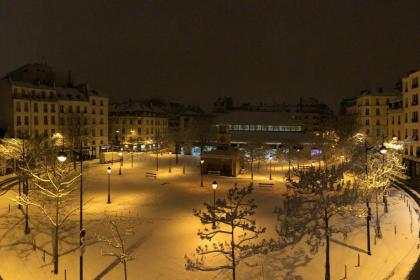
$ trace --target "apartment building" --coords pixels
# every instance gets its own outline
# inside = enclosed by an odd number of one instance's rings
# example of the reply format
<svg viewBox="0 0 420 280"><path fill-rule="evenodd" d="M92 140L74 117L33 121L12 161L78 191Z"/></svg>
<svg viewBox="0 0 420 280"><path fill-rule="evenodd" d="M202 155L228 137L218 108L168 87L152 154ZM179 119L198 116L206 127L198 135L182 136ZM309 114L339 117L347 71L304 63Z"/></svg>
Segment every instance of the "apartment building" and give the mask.
<svg viewBox="0 0 420 280"><path fill-rule="evenodd" d="M137 101L128 101L128 102L112 104L110 107L110 120L109 124L110 136L110 140L113 145L135 144L140 146L137 148L144 149L151 148L159 142L164 140L168 133L168 126L169 122L165 112L160 109L145 102Z"/></svg>
<svg viewBox="0 0 420 280"><path fill-rule="evenodd" d="M404 121L404 154L403 156L404 160L407 165L409 175L414 176L420 176L420 151L419 132L420 128L419 119L419 113L420 109L419 100L420 91L419 87L420 71L411 71L407 76L402 79L402 85L403 89L402 98L402 106Z"/></svg>
<svg viewBox="0 0 420 280"><path fill-rule="evenodd" d="M388 135L388 109L389 103L398 99L398 92L390 91L384 91L383 88L378 88L374 90L364 90L351 102L346 105L350 105L345 110L350 113L355 115L358 130L366 135L369 143L373 144L375 143L382 142Z"/></svg>
<svg viewBox="0 0 420 280"><path fill-rule="evenodd" d="M0 82L0 95L2 101L0 105L0 127L6 131L6 137L15 137L19 138L26 137L50 138L59 132L64 138L65 148L72 148L79 145L82 140L85 157L98 157L101 145L108 145L108 98L91 89L88 84L74 85L70 74L66 76L53 70L50 66L43 64L27 64L7 74Z"/></svg>
<svg viewBox="0 0 420 280"><path fill-rule="evenodd" d="M402 99L397 99L393 101L392 101L388 104L387 119L387 125L388 123L387 132L387 136L388 140L391 140L395 138L399 140L401 140L405 138L404 129L404 124Z"/></svg>

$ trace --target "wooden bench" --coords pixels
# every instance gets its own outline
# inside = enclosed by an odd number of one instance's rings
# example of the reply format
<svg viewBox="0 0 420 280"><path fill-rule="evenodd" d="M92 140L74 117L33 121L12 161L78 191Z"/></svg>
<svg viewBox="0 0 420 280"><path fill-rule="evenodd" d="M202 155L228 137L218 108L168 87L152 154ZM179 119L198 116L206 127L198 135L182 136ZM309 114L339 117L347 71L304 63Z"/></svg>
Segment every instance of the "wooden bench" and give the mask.
<svg viewBox="0 0 420 280"><path fill-rule="evenodd" d="M267 187L272 188L274 185L274 183L258 183L259 187Z"/></svg>
<svg viewBox="0 0 420 280"><path fill-rule="evenodd" d="M207 174L214 175L219 175L220 177L220 171L208 171Z"/></svg>
<svg viewBox="0 0 420 280"><path fill-rule="evenodd" d="M156 179L157 178L157 174L154 172L146 172L145 175L146 177L150 177Z"/></svg>

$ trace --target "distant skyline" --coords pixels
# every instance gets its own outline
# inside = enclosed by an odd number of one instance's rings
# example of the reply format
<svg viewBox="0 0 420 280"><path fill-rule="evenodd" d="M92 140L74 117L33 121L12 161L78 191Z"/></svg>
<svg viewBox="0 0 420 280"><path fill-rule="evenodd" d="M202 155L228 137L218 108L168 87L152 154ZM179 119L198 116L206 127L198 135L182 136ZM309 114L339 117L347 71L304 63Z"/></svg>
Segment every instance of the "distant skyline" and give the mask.
<svg viewBox="0 0 420 280"><path fill-rule="evenodd" d="M236 103L279 102L296 103L301 97L314 97L337 110L341 98L357 95L363 88L380 86L389 89L410 70L420 68L420 1L245 1L146 1L0 1L0 76L27 63L41 62L49 64L58 71L72 71L74 79L78 82L88 81L92 86L102 91L114 101L146 98L158 95L174 100L191 104L197 104L208 110L218 96L231 96Z"/></svg>

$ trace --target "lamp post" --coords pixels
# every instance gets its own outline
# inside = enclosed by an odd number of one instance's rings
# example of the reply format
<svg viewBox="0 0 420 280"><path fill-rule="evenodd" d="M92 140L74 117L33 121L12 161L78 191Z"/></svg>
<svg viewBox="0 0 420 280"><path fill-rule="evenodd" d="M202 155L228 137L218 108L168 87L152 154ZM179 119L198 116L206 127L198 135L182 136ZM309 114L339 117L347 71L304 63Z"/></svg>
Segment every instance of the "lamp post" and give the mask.
<svg viewBox="0 0 420 280"><path fill-rule="evenodd" d="M159 171L159 151L157 145L155 149L156 155L156 171Z"/></svg>
<svg viewBox="0 0 420 280"><path fill-rule="evenodd" d="M119 152L118 154L120 159L119 174L120 175L122 175L122 162L123 156L122 152Z"/></svg>
<svg viewBox="0 0 420 280"><path fill-rule="evenodd" d="M202 158L200 161L200 167L201 181L201 185L199 186L203 187L203 167L204 161Z"/></svg>
<svg viewBox="0 0 420 280"><path fill-rule="evenodd" d="M53 248L54 254L54 273L57 274L58 274L58 212L56 213L55 226L55 235ZM63 163L66 161L67 157L67 156L63 149L62 150L62 151L58 153L57 158L59 162ZM58 208L59 203L59 199L57 196L56 198L56 207Z"/></svg>
<svg viewBox="0 0 420 280"><path fill-rule="evenodd" d="M270 154L269 159L269 180L272 180L272 167L271 169L272 165L272 157Z"/></svg>
<svg viewBox="0 0 420 280"><path fill-rule="evenodd" d="M213 218L212 229L216 229L216 225L215 220L216 216L215 211L216 207L215 209L216 194L216 190L218 186L217 182L215 181L214 180L212 184L213 194Z"/></svg>
<svg viewBox="0 0 420 280"><path fill-rule="evenodd" d="M169 168L168 166L168 172L171 173L171 157L172 153L170 150L169 153L168 162L169 166L168 164Z"/></svg>
<svg viewBox="0 0 420 280"><path fill-rule="evenodd" d="M25 225L24 232L25 234L29 234L31 230L30 231L29 222L29 205L27 202L25 208ZM23 180L23 192L28 199L29 193L29 184L28 179L26 175L24 175ZM26 159L25 148L25 139L23 136L22 143L22 157L23 165Z"/></svg>
<svg viewBox="0 0 420 280"><path fill-rule="evenodd" d="M110 188L110 176L112 171L111 167L109 167L107 168L108 180L108 198L107 203L109 204L111 203Z"/></svg>
<svg viewBox="0 0 420 280"><path fill-rule="evenodd" d="M380 152L382 155L382 161L383 169L385 166L385 156L387 153L387 148L384 146L382 146L380 150ZM387 196L387 192L385 189L383 195L384 211L386 213L388 213L388 209Z"/></svg>

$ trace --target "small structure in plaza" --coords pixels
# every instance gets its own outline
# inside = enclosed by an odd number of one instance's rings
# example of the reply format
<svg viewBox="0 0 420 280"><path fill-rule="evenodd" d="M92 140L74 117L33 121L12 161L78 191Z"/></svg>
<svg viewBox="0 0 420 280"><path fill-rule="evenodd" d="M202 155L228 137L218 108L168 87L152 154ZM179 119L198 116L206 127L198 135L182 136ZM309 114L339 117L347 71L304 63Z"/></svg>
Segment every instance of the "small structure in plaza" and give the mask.
<svg viewBox="0 0 420 280"><path fill-rule="evenodd" d="M236 177L240 173L241 167L241 161L242 157L241 152L236 149L230 148L221 148L211 151L203 152L201 156L201 160L203 160L202 172L205 174L211 173L212 174L219 174L223 176L229 176Z"/></svg>

